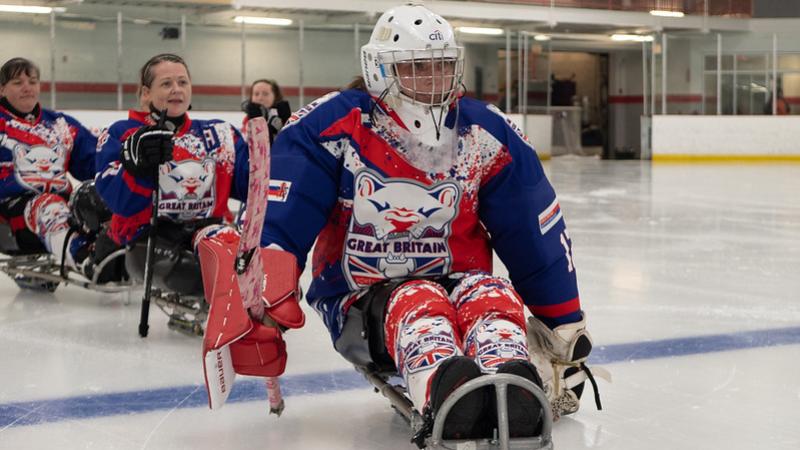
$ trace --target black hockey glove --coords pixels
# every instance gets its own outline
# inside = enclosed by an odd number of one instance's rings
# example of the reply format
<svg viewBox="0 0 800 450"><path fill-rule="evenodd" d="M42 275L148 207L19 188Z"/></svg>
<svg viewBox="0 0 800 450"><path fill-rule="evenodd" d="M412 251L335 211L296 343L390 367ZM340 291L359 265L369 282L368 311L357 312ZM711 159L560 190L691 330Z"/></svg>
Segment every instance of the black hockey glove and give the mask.
<svg viewBox="0 0 800 450"><path fill-rule="evenodd" d="M246 113L248 118L252 119L260 117L264 117L266 119L268 116L268 110L263 105L249 101L242 102L242 110Z"/></svg>
<svg viewBox="0 0 800 450"><path fill-rule="evenodd" d="M276 103L273 107L277 110L277 114L280 118L284 125L288 121L291 116L292 111L288 102L284 100Z"/></svg>
<svg viewBox="0 0 800 450"><path fill-rule="evenodd" d="M270 142L274 141L276 135L283 127L289 119L291 115L291 110L287 101L280 101L273 106L269 111L267 120L268 124L268 128L270 135Z"/></svg>
<svg viewBox="0 0 800 450"><path fill-rule="evenodd" d="M162 125L146 126L140 128L124 142L122 153L122 164L125 170L137 177L155 180L159 165L173 159L173 147L172 138L174 133Z"/></svg>

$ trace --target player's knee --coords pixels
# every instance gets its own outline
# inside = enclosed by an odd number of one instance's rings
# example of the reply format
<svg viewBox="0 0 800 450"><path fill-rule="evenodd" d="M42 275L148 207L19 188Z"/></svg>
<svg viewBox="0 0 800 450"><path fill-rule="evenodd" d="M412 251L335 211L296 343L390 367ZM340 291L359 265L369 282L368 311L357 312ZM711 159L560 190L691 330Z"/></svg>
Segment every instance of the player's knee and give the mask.
<svg viewBox="0 0 800 450"><path fill-rule="evenodd" d="M509 281L501 277L497 277L483 272L477 272L466 275L451 293L450 298L457 310L459 326L462 330L469 330L477 320L491 315L506 320L525 328L524 304Z"/></svg>
<svg viewBox="0 0 800 450"><path fill-rule="evenodd" d="M45 193L37 196L30 200L25 207L24 214L25 223L28 229L41 238L49 234L68 228L69 210L67 203L63 198L55 194Z"/></svg>
<svg viewBox="0 0 800 450"><path fill-rule="evenodd" d="M427 280L414 280L402 284L389 295L385 324L385 333L388 349L393 349L398 330L404 324L410 323L422 318L442 316L455 325L455 309L450 301L444 288L438 284Z"/></svg>

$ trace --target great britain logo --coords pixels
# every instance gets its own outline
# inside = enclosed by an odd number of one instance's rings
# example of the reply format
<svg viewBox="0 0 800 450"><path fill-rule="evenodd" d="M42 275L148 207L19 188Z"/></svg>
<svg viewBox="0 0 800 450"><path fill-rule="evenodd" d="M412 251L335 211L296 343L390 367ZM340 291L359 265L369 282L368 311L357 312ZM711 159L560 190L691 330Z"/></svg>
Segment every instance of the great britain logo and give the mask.
<svg viewBox="0 0 800 450"><path fill-rule="evenodd" d="M435 275L448 273L452 258L447 241L450 235L452 223L457 214L458 205L461 194L456 183L448 181L428 186L406 179L385 179L368 169L364 169L356 175L353 205L353 214L345 241L343 267L349 283L355 289L373 284L387 278Z"/></svg>

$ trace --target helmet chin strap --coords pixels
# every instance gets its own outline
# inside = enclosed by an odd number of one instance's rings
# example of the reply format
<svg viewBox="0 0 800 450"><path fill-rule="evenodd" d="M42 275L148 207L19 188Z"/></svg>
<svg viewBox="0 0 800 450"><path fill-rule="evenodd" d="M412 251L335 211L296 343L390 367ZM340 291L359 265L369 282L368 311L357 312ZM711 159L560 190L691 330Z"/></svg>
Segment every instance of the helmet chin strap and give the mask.
<svg viewBox="0 0 800 450"><path fill-rule="evenodd" d="M419 141L429 146L436 147L450 141L455 130L447 128L444 124L450 105L427 105L416 102L402 94L398 96L390 95L385 96L385 103L394 110L408 130L419 139Z"/></svg>

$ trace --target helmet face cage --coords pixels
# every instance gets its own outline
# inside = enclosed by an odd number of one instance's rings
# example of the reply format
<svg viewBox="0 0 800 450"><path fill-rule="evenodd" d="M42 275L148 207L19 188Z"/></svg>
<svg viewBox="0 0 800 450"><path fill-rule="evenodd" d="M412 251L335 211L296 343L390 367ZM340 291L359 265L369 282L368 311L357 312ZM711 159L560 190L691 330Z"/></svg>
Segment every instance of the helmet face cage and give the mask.
<svg viewBox="0 0 800 450"><path fill-rule="evenodd" d="M384 50L378 52L378 61L388 86L389 93L396 96L403 95L411 100L413 104L419 104L429 106L445 106L452 102L458 94L463 79L464 63L464 56L463 47L446 47L437 49Z"/></svg>

